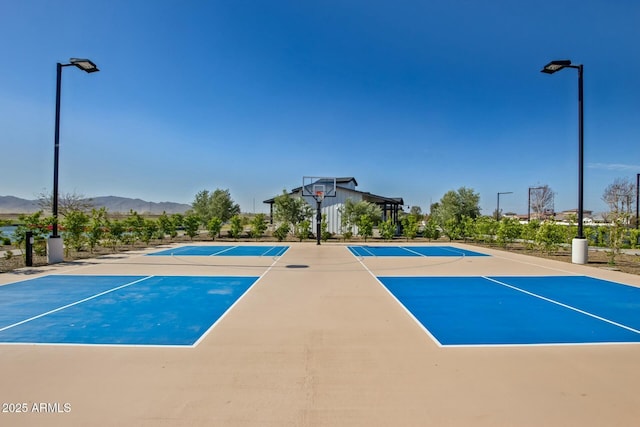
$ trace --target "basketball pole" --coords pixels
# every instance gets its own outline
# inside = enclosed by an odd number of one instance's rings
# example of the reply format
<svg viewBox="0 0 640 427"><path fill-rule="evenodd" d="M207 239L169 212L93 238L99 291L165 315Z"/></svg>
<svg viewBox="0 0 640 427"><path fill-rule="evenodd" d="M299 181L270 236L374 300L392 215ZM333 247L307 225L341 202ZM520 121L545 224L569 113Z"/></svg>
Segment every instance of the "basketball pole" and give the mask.
<svg viewBox="0 0 640 427"><path fill-rule="evenodd" d="M316 198L317 205L316 222L316 233L317 245L320 245L321 239L321 222L322 218L321 213L321 206L322 200L318 198Z"/></svg>

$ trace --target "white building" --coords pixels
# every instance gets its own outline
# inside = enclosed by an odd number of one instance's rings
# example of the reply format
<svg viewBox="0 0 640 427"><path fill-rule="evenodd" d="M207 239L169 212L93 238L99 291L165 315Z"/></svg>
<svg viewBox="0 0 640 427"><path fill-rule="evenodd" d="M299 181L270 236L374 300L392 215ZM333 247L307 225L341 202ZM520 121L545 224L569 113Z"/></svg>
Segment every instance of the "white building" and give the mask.
<svg viewBox="0 0 640 427"><path fill-rule="evenodd" d="M335 197L325 197L321 205L321 214L327 216L328 232L336 234L341 234L341 216L338 208L344 205L346 200L350 198L353 202L366 201L379 205L383 213L382 220L384 221L390 217L395 224L398 224L398 214L401 209L404 202L401 197L386 197L356 190L357 182L354 177L342 177L336 179L336 191ZM316 200L312 196L302 196L302 186L292 189L289 195L293 197L303 197L305 200L315 211L317 204ZM270 211L271 223L273 223L273 211L274 197L263 202L270 205ZM314 213L312 226L312 230L316 230L316 216Z"/></svg>

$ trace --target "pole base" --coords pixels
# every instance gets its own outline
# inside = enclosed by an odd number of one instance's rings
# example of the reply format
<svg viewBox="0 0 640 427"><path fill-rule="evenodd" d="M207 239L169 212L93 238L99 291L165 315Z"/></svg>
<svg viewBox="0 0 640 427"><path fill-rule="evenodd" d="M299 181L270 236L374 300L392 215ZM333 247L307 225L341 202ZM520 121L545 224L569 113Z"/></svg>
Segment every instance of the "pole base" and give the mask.
<svg viewBox="0 0 640 427"><path fill-rule="evenodd" d="M588 240L584 238L574 238L572 241L572 263L577 264L587 264L588 260Z"/></svg>
<svg viewBox="0 0 640 427"><path fill-rule="evenodd" d="M57 237L50 236L47 240L47 256L48 264L52 264L59 263L64 261L64 246L62 237L59 236Z"/></svg>

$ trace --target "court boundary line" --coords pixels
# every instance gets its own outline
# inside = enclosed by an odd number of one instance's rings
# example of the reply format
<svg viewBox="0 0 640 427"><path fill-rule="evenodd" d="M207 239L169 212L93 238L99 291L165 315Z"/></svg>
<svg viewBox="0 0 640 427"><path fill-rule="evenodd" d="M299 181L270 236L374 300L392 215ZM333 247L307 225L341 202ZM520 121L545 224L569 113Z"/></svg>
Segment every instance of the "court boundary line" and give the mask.
<svg viewBox="0 0 640 427"><path fill-rule="evenodd" d="M455 247L449 246L438 246L443 249L454 253L463 258L466 256L463 249L457 248L461 251L460 252L454 251ZM470 251L469 249L469 252L473 252L481 254L478 256L492 256L476 251Z"/></svg>
<svg viewBox="0 0 640 427"><path fill-rule="evenodd" d="M398 299L379 279L364 263L360 258L358 261L362 266L386 292L392 299L396 301L399 305L412 320L417 324L438 347L445 347L413 314L407 308L404 304L398 300Z"/></svg>
<svg viewBox="0 0 640 427"><path fill-rule="evenodd" d="M239 247L237 244L236 246L232 246L214 253L208 255L209 257L216 256L222 253L233 250L234 249Z"/></svg>
<svg viewBox="0 0 640 427"><path fill-rule="evenodd" d="M493 278L485 276L478 276L495 283L523 293L563 307L596 319L635 333L640 335L640 330L638 330L620 323L614 321L580 309L564 303L537 294L517 287ZM583 275L581 277L589 277ZM528 277L527 275L522 277Z"/></svg>
<svg viewBox="0 0 640 427"><path fill-rule="evenodd" d="M585 276L582 274L559 268L546 266L541 264L511 258L498 255L489 255L489 256L509 261L513 261L532 266L544 268L549 270L558 271L573 276ZM523 254L517 254L523 256L532 257L534 256ZM546 260L549 261L556 261L554 260Z"/></svg>
<svg viewBox="0 0 640 427"><path fill-rule="evenodd" d="M367 249L366 248L365 246L361 245L355 245L352 247L362 249L363 251L369 253L369 256L376 257L378 256L373 253L373 252ZM353 253L354 252L350 250L350 252L353 256L358 257L362 257L364 256L358 253L357 254ZM351 244L348 247L347 245L347 249L350 249Z"/></svg>
<svg viewBox="0 0 640 427"><path fill-rule="evenodd" d="M245 292L236 299L218 319L212 324L210 326L193 344L186 346L187 347L194 348L198 346L209 334L213 329L216 326L224 319L241 300L259 283L266 274L270 272L273 267L280 261L281 257L278 257L245 291Z"/></svg>
<svg viewBox="0 0 640 427"><path fill-rule="evenodd" d="M0 328L0 332L4 332L4 331L12 328L29 322L46 316L65 309L88 301L110 293L155 277L156 276L150 275L136 280L99 293L74 302L40 314L4 327Z"/></svg>
<svg viewBox="0 0 640 427"><path fill-rule="evenodd" d="M408 247L402 246L398 246L396 247L406 251L410 253L413 253L419 256L427 258L426 257L428 256L426 255L413 250L406 248Z"/></svg>

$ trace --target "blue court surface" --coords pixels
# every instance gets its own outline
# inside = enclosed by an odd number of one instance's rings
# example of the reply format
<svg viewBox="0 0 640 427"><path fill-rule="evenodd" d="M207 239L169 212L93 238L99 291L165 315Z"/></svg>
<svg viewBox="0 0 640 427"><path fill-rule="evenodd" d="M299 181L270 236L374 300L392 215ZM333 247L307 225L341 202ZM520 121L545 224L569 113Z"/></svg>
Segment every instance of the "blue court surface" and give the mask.
<svg viewBox="0 0 640 427"><path fill-rule="evenodd" d="M489 256L478 252L471 251L450 246L347 246L353 255L361 257L429 257L474 256Z"/></svg>
<svg viewBox="0 0 640 427"><path fill-rule="evenodd" d="M91 276L52 275L14 283L0 287L0 343L102 344L119 345L157 345L192 346L257 281L258 277L137 276Z"/></svg>
<svg viewBox="0 0 640 427"><path fill-rule="evenodd" d="M440 345L514 345L539 344L631 343L640 343L640 288L583 276L553 276L549 277L377 277L389 291Z"/></svg>
<svg viewBox="0 0 640 427"><path fill-rule="evenodd" d="M282 256L288 250L289 246L233 246L210 245L206 246L183 246L149 254L147 256L273 256L271 257Z"/></svg>

